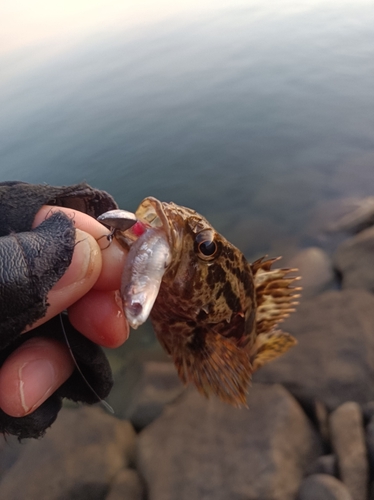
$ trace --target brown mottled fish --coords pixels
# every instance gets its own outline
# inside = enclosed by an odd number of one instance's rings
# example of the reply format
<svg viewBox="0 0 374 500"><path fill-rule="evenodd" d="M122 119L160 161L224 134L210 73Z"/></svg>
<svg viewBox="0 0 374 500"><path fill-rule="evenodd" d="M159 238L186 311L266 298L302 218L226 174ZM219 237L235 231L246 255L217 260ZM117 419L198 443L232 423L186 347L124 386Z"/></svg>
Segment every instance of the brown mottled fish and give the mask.
<svg viewBox="0 0 374 500"><path fill-rule="evenodd" d="M271 269L272 264L279 259L264 260L260 259L250 265L239 250L213 229L207 220L193 210L149 197L142 202L132 219L128 212L112 211L104 214L98 219L113 228L115 236L130 252L123 272L121 294L125 313L131 326L135 328L141 324L150 316L158 340L173 360L183 383L194 383L199 392L207 396L215 394L222 400L237 406L245 405L246 396L253 372L264 364L288 350L296 341L292 336L278 329L277 325L294 310L297 288L289 286L298 278L287 278L286 275L295 269Z"/></svg>

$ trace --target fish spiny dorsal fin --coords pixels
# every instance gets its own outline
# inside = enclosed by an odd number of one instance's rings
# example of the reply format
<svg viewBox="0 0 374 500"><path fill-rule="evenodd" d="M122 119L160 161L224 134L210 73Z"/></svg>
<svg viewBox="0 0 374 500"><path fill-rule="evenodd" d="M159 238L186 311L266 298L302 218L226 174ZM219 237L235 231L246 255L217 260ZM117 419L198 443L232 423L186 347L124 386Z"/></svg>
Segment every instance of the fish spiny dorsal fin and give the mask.
<svg viewBox="0 0 374 500"><path fill-rule="evenodd" d="M178 371L179 376L185 384L190 382L194 384L200 393L207 397L213 394L217 396L223 401L238 407L246 406L246 397L251 380L252 368L250 360L250 354L245 350L238 347L230 340L212 332L204 335L199 334L198 346L194 346L194 340L175 346L171 354Z"/></svg>
<svg viewBox="0 0 374 500"><path fill-rule="evenodd" d="M272 264L279 260L280 257L264 261L262 257L251 265L254 278L257 305L256 318L256 329L257 335L270 332L273 328L295 311L295 307L298 303L295 299L299 298L301 287L291 287L290 285L299 280L299 277L285 277L290 273L295 273L298 269L271 269Z"/></svg>

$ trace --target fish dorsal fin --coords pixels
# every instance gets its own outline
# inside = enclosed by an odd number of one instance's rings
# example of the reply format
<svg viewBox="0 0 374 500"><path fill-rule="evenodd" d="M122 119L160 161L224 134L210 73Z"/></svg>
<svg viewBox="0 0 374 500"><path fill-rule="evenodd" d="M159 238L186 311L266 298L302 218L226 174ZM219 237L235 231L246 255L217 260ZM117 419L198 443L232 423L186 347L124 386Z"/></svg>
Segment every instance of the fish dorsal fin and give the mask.
<svg viewBox="0 0 374 500"><path fill-rule="evenodd" d="M262 258L254 262L251 266L254 278L257 307L256 316L256 329L257 335L270 332L277 325L295 311L295 306L299 303L295 300L300 296L299 292L302 288L290 286L296 281L300 279L299 277L285 277L290 273L295 273L298 269L271 269L271 267L280 257L272 259L266 260Z"/></svg>
<svg viewBox="0 0 374 500"><path fill-rule="evenodd" d="M287 351L291 347L297 343L296 339L289 334L279 330L272 330L271 332L259 334L255 343L251 350L251 358L253 366L253 371L255 371L266 363L276 358Z"/></svg>
<svg viewBox="0 0 374 500"><path fill-rule="evenodd" d="M181 343L178 347L173 345L172 356L180 377L185 384L190 382L194 384L200 393L207 397L214 394L224 401L238 407L245 406L248 389L251 381L252 367L250 360L250 354L245 350L236 346L235 343L219 334L208 332L198 342L198 349L194 344L193 340Z"/></svg>

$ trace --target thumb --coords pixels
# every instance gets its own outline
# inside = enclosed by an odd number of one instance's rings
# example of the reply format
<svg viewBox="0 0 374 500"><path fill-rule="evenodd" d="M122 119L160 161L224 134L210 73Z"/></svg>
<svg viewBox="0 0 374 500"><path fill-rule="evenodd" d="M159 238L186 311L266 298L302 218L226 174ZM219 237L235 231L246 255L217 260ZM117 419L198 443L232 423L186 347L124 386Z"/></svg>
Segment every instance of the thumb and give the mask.
<svg viewBox="0 0 374 500"><path fill-rule="evenodd" d="M101 251L96 241L91 235L76 228L76 242L71 263L64 275L53 287L48 294L47 300L49 304L46 315L26 330L32 329L47 321L67 308L87 293L93 286L97 280L100 274L102 266L102 260Z"/></svg>

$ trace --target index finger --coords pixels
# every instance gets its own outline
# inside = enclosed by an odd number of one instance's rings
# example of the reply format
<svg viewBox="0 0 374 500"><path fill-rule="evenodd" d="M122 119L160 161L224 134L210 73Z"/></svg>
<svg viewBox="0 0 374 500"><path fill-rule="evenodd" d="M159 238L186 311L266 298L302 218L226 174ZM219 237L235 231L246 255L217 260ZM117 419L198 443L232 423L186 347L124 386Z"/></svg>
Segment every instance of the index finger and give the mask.
<svg viewBox="0 0 374 500"><path fill-rule="evenodd" d="M62 212L72 219L76 227L92 235L96 240L104 235L109 235L110 231L94 218L80 211L68 208L56 206L44 205L38 212L35 217L32 228L35 228L54 213L57 212ZM101 238L104 240L102 246L105 247L105 238Z"/></svg>
<svg viewBox="0 0 374 500"><path fill-rule="evenodd" d="M118 290L120 287L122 273L127 253L125 249L114 239L110 245L106 237L111 232L102 224L92 217L80 211L63 207L44 205L38 212L34 220L33 227L37 226L57 211L61 211L71 218L76 228L78 228L92 235L96 240L102 252L102 269L100 275L93 288L99 290Z"/></svg>

